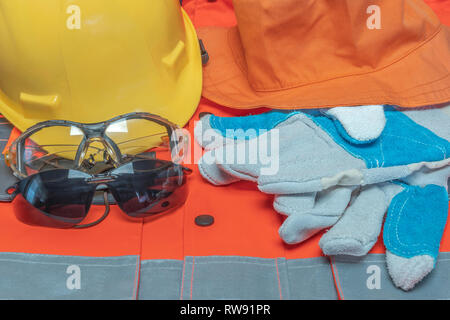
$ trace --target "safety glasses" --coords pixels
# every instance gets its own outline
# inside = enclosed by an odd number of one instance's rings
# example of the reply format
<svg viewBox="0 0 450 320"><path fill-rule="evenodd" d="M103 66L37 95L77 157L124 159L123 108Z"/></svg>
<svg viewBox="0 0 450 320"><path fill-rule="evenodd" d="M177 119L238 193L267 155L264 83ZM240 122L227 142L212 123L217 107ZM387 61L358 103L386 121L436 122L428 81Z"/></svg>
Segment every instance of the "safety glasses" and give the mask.
<svg viewBox="0 0 450 320"><path fill-rule="evenodd" d="M189 146L189 137L176 125L161 117L147 113L129 113L100 123L88 124L62 120L52 120L39 123L30 128L18 137L11 145L6 154L7 163L17 177L24 178L39 172L56 169L73 169L92 174L99 174L120 166L135 159L155 159L170 160L175 163L180 163Z"/></svg>
<svg viewBox="0 0 450 320"><path fill-rule="evenodd" d="M58 228L80 228L92 226L103 220L109 212L109 207L106 195L109 191L122 211L129 216L135 218L143 218L169 211L179 206L185 202L187 195L186 175L190 174L191 170L173 162L172 161L156 160L135 160L123 165L104 174L91 175L81 171L72 169L54 169L37 173L21 180L12 189L14 198L13 203L13 209L17 218L24 223L31 225ZM104 215L97 221L87 224L81 224L88 214L96 191L103 191L106 208Z"/></svg>

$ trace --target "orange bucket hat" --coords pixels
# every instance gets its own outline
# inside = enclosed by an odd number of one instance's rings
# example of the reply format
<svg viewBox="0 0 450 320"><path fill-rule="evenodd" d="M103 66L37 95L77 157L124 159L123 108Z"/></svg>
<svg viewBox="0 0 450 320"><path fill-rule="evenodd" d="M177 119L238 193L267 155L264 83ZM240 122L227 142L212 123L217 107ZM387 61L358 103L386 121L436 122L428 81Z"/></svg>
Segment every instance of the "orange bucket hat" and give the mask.
<svg viewBox="0 0 450 320"><path fill-rule="evenodd" d="M199 29L199 33L211 57L210 61L204 69L204 79L203 96L222 105L235 108L252 108L264 106L275 108L308 108L384 104L412 107L437 104L450 101L450 29L440 23L439 19L423 0L234 0L234 4L238 25L231 28L208 27Z"/></svg>

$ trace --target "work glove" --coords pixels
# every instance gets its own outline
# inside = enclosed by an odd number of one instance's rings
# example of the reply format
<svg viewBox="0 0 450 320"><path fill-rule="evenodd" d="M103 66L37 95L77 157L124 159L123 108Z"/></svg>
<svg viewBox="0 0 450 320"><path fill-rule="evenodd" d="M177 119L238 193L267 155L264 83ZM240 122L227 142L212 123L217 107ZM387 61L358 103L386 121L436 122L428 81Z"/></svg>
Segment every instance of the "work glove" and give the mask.
<svg viewBox="0 0 450 320"><path fill-rule="evenodd" d="M214 184L220 185L243 179L257 182L261 191L274 194L293 194L323 191L335 186L355 186L366 185L403 178L424 167L437 168L448 165L449 142L431 131L415 122L404 112L399 112L389 108L385 111L387 122L386 127L380 137L374 141L364 144L355 142L351 136L347 135L340 122L320 113L306 113L295 111L274 111L255 116L224 118L206 114L196 126L195 135L200 144L208 150L200 160L199 167L205 178ZM439 120L433 112L438 110L422 110L421 117ZM448 127L447 122L443 126Z"/></svg>
<svg viewBox="0 0 450 320"><path fill-rule="evenodd" d="M401 181L382 183L365 187L366 192L357 197L355 201L332 228L320 238L319 245L325 255L343 255L362 256L367 254L376 242L380 233L386 208L387 212L384 225L383 238L386 249L386 261L389 273L395 285L405 290L410 290L428 274L434 269L439 251L439 247L447 220L448 204L448 195L447 182L450 175L450 166L435 170L426 170L415 173Z"/></svg>
<svg viewBox="0 0 450 320"><path fill-rule="evenodd" d="M410 176L415 171L433 171L448 164L448 142L417 124L422 122L424 126L432 127L442 136L448 135L448 124L441 115L432 110L409 112L409 118L397 111L387 109L387 128L379 140L363 138L357 141L357 136L348 134L351 129L335 116L323 111L325 116L312 112L309 116L298 112L270 112L262 115L238 118L221 118L210 115L203 118L201 124L196 127L196 139L208 149L217 148L204 154L208 161L200 161L199 168L205 178L215 184L226 184L242 179L258 182L263 181L272 183L268 192L280 194L275 196L274 206L277 211L288 216L280 229L280 235L288 244L302 241L318 231L334 224L345 210L345 216L320 241L326 254L342 254L365 255L376 241L381 228L381 220L392 199L404 189L400 184L387 183L374 186L368 184ZM264 181L262 177L261 161L240 164L232 161L224 162L224 155L233 153L236 145L248 145L242 149L250 155L252 151L248 147L255 138L266 144L268 140L262 141L261 137L271 135L272 128L277 129L273 135L279 134L280 168L290 169L293 174L289 176L284 172L268 175ZM406 270L411 269L411 262L392 259L393 255L388 250L388 261L395 261L389 270L395 281L395 274L406 275L393 266L403 265ZM401 279L395 283L406 289L421 276L417 270L406 282ZM352 193L358 185L364 186L347 209ZM445 225L447 209L438 211L443 218L439 226ZM270 131L258 136L258 132L250 132L252 128ZM401 155L412 155L414 151L420 157L401 157ZM342 150L349 151L353 158L344 156ZM364 159L366 166L362 166L356 159ZM439 241L442 227L436 233ZM400 143L412 140L412 144ZM354 176L361 178L358 183ZM238 128L242 131L232 131Z"/></svg>
<svg viewBox="0 0 450 320"><path fill-rule="evenodd" d="M383 238L386 249L386 260L389 273L395 285L404 290L410 290L428 274L434 269L439 251L440 242L446 224L448 209L448 183L450 175L450 167L446 166L436 169L431 169L426 166L400 181L379 184L371 187L373 191L372 200L377 196L377 205L384 204L388 210L384 225ZM345 255L362 256L368 253L377 239L381 229L385 212L381 210L372 210L368 217L366 209L370 204L369 199L364 205L364 200L359 197L360 209L357 203L353 204L351 210L347 210L343 216L321 239L319 244L324 254L329 255L341 254ZM432 128L435 133L446 140L450 140L449 112L450 107L440 109L405 111L406 115L426 127Z"/></svg>
<svg viewBox="0 0 450 320"><path fill-rule="evenodd" d="M351 137L354 143L366 143L371 142L378 138L383 131L386 124L386 119L384 111L384 106L380 105L369 105L371 106L348 107L339 107L328 109L319 109L323 114L338 121L339 123L339 128L342 128L347 136Z"/></svg>

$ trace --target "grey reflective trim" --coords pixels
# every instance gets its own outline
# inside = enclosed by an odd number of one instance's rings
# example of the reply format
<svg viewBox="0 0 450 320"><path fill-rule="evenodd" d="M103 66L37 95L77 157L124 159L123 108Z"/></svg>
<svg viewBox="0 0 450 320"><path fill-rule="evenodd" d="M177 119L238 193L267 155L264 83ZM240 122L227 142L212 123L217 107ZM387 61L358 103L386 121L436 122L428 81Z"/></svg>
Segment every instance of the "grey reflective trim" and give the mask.
<svg viewBox="0 0 450 320"><path fill-rule="evenodd" d="M331 299L335 300L338 298L330 265L328 258L324 257L319 258L287 260L289 273L290 299Z"/></svg>
<svg viewBox="0 0 450 320"><path fill-rule="evenodd" d="M0 118L0 201L8 202L11 201L11 197L6 191L7 188L11 186L17 182L17 178L13 174L10 168L6 165L3 153L5 147L9 139L13 126L4 118Z"/></svg>
<svg viewBox="0 0 450 320"><path fill-rule="evenodd" d="M0 253L0 299L136 299L139 270L139 256L99 257L87 257L14 253Z"/></svg>
<svg viewBox="0 0 450 320"><path fill-rule="evenodd" d="M183 266L183 261L179 260L145 260L141 262L141 269L139 289L139 299L166 300L175 300L180 299L181 293L182 274Z"/></svg>
<svg viewBox="0 0 450 320"><path fill-rule="evenodd" d="M288 260L284 258L271 259L231 256L212 256L200 257L186 257L184 261L178 260L150 260L142 261L139 297L141 299L181 299L185 300L196 299L269 299L273 300L286 299L336 299L337 296L329 263L326 258L320 258Z"/></svg>
<svg viewBox="0 0 450 320"><path fill-rule="evenodd" d="M450 299L450 252L444 252L439 254L435 269L413 289L407 292L397 288L393 284L389 276L386 265L384 254L371 254L362 258L343 256L333 258L333 266L337 281L341 298L346 299L410 299Z"/></svg>

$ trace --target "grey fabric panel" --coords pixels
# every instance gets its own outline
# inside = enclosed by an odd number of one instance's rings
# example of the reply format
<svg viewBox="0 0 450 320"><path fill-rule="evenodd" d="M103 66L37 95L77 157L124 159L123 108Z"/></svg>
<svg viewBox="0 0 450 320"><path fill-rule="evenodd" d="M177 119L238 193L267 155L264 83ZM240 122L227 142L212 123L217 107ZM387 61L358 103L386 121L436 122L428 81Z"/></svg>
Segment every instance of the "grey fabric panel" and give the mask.
<svg viewBox="0 0 450 320"><path fill-rule="evenodd" d="M141 268L139 290L139 299L148 300L157 300L161 299L172 300L180 299L181 295L181 290L183 267L183 261L179 260L145 260L141 262Z"/></svg>
<svg viewBox="0 0 450 320"><path fill-rule="evenodd" d="M260 300L267 299L280 299L280 291L279 289L275 259L266 259L246 257L212 256L208 257L186 257L183 291L183 299L245 299L256 299Z"/></svg>
<svg viewBox="0 0 450 320"><path fill-rule="evenodd" d="M140 280L139 299L235 299L239 300L262 299L278 300L283 299L336 299L337 295L329 263L326 258L322 258L287 260L283 258L271 259L231 256L209 256L205 257L186 257L184 261L170 260L148 260L142 262Z"/></svg>
<svg viewBox="0 0 450 320"><path fill-rule="evenodd" d="M303 259L287 260L289 275L290 299L294 299L298 300L303 299L320 299L335 300L338 298L330 265L328 258L324 257L319 258Z"/></svg>
<svg viewBox="0 0 450 320"><path fill-rule="evenodd" d="M139 269L139 256L102 257L86 257L32 254L23 253L0 253L0 299L136 299Z"/></svg>
<svg viewBox="0 0 450 320"><path fill-rule="evenodd" d="M6 193L6 189L14 184L17 180L13 174L10 168L6 165L3 153L5 147L7 143L11 133L13 126L4 118L0 118L0 201L4 201L6 202L11 201L11 197Z"/></svg>
<svg viewBox="0 0 450 320"><path fill-rule="evenodd" d="M371 254L362 258L342 256L333 258L334 266L334 271L339 282L339 290L343 299L356 299L360 300L371 299L381 299L385 300L392 299L450 299L450 252L440 253L435 269L411 291L406 292L394 286L389 276L386 265L384 254Z"/></svg>

